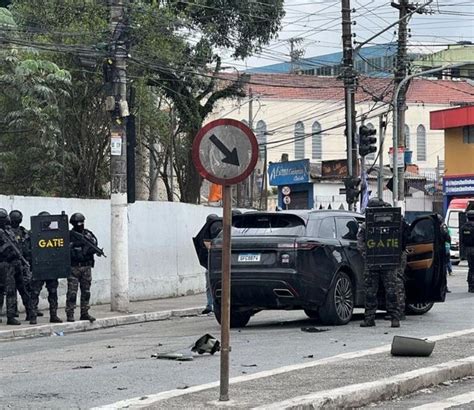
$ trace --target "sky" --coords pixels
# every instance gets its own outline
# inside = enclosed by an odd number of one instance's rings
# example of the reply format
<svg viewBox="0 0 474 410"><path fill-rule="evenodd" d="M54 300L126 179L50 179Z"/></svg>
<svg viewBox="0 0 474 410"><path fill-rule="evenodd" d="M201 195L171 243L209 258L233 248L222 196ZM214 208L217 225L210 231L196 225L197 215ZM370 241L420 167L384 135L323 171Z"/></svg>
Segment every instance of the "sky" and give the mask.
<svg viewBox="0 0 474 410"><path fill-rule="evenodd" d="M227 60L228 64L240 70L267 65L289 60L289 38L298 37L302 38L299 47L305 50L304 57L311 57L341 51L341 0L285 0L285 8L286 12L278 38L272 41L261 53L250 58L245 61L237 61ZM414 51L430 53L440 48L435 46L451 44L461 41L474 41L474 0L435 0L428 6L429 14L415 14L409 23L411 34L409 41L410 46ZM352 14L352 19L357 23L351 28L356 35L355 41L363 42L398 19L398 10L390 6L390 1L384 0L351 0L351 7L356 10ZM378 44L390 42L396 40L396 26L375 39L371 44ZM428 0L417 0L420 4Z"/></svg>

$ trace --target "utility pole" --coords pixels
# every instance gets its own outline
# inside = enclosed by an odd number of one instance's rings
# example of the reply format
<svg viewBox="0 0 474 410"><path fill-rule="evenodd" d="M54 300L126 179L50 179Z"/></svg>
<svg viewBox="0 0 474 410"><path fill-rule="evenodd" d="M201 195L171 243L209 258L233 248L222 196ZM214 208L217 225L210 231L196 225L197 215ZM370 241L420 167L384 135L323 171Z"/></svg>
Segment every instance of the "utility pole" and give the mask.
<svg viewBox="0 0 474 410"><path fill-rule="evenodd" d="M293 37L295 38L291 38L287 41L290 43L290 72L291 74L295 74L298 72L300 60L301 58L305 53L304 49L299 49L295 47L303 41L303 39L299 37Z"/></svg>
<svg viewBox="0 0 474 410"><path fill-rule="evenodd" d="M255 171L252 172L249 177L245 182L246 186L245 193L246 191L246 200L248 199L249 201L250 208L253 208L254 193ZM249 89L249 105L248 120L248 124L249 128L253 131L253 91L251 87ZM246 201L244 202L247 207Z"/></svg>
<svg viewBox="0 0 474 410"><path fill-rule="evenodd" d="M111 307L112 311L128 311L129 301L128 237L127 170L126 145L127 147L126 118L129 114L127 100L127 78L126 73L127 67L126 60L128 52L125 38L127 30L127 19L125 13L125 0L110 0L110 29L111 33L110 48L110 59L112 63L112 75L114 103L112 113L111 136Z"/></svg>
<svg viewBox="0 0 474 410"><path fill-rule="evenodd" d="M353 179L357 174L357 143L355 139L355 132L356 126L355 115L355 93L356 81L354 69L353 55L351 22L351 11L350 0L341 0L342 12L342 32L343 54L343 74L345 93L345 112L346 134L347 159L348 173L348 178ZM349 210L354 209L352 204L356 202L356 197L353 203L348 202Z"/></svg>
<svg viewBox="0 0 474 410"><path fill-rule="evenodd" d="M381 114L379 117L379 168L377 182L377 194L379 199L383 199L383 187L384 175L383 171L384 167L384 160L383 156L384 152L384 142L386 127L386 114Z"/></svg>

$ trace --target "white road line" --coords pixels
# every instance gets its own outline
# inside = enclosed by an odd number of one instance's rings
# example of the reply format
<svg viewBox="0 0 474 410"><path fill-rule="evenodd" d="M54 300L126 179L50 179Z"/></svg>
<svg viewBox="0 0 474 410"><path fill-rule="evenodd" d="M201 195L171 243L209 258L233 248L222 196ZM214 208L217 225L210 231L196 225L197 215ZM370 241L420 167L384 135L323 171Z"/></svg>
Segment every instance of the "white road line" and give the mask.
<svg viewBox="0 0 474 410"><path fill-rule="evenodd" d="M345 353L326 358L294 365L289 365L274 369L247 375L234 377L230 379L230 384L240 383L277 375L289 372L342 361L387 352L391 350L391 344L355 352ZM164 400L197 392L213 388L219 387L219 381L199 385L190 387L186 390L178 389L171 390L149 395L144 395L134 398L116 402L108 405L96 407L90 410L124 408L133 407L137 408L151 404L157 401ZM437 341L469 334L474 333L474 328L462 330L429 337L428 340L433 341Z"/></svg>
<svg viewBox="0 0 474 410"><path fill-rule="evenodd" d="M449 408L453 406L457 406L472 402L474 401L474 392L467 393L445 399L445 400L434 402L419 406L411 408L410 410L441 410Z"/></svg>

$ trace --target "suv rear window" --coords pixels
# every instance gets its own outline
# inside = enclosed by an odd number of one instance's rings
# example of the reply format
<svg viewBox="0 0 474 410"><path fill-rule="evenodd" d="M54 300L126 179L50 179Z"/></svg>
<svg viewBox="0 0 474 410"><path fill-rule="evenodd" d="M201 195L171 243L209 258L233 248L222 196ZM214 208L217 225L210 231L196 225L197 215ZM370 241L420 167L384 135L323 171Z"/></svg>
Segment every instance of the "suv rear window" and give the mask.
<svg viewBox="0 0 474 410"><path fill-rule="evenodd" d="M304 235L305 229L305 221L299 216L291 214L265 214L244 214L234 218L232 232L232 236L259 236L263 235L270 236L297 236Z"/></svg>

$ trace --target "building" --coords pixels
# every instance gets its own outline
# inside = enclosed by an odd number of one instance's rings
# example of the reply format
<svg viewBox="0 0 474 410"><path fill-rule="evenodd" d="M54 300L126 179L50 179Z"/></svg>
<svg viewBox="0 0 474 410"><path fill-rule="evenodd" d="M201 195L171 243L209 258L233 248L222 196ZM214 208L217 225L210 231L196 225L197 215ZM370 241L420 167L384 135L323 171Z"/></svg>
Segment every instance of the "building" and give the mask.
<svg viewBox="0 0 474 410"><path fill-rule="evenodd" d="M431 112L430 117L430 128L434 130L444 130L445 148L445 172L443 181L444 204L445 210L453 198L461 198L474 197L474 105L435 111Z"/></svg>
<svg viewBox="0 0 474 410"><path fill-rule="evenodd" d="M280 162L282 155L287 154L289 160L308 159L312 162L320 162L324 160L337 160L346 158L346 139L344 133L345 122L344 103L344 89L342 80L332 77L305 76L284 74L253 74L247 87L247 94L254 97L222 101L207 121L222 118L232 118L247 122L251 105L253 116L253 128L257 136L261 149L262 157L266 154L267 162ZM464 81L436 80L420 79L416 78L410 84L407 95L407 106L405 131L407 148L413 153L412 162L417 164L421 172L436 172L444 157L444 135L443 130L430 130L430 112L451 107L456 104L463 103L467 104L474 103L474 86ZM356 95L357 122L359 126L363 118L366 125L379 130L379 115L389 112L394 82L388 78L361 77ZM389 114L383 153L384 163L389 164L388 152L392 139L392 125ZM368 156L366 162L373 163L377 153Z"/></svg>

